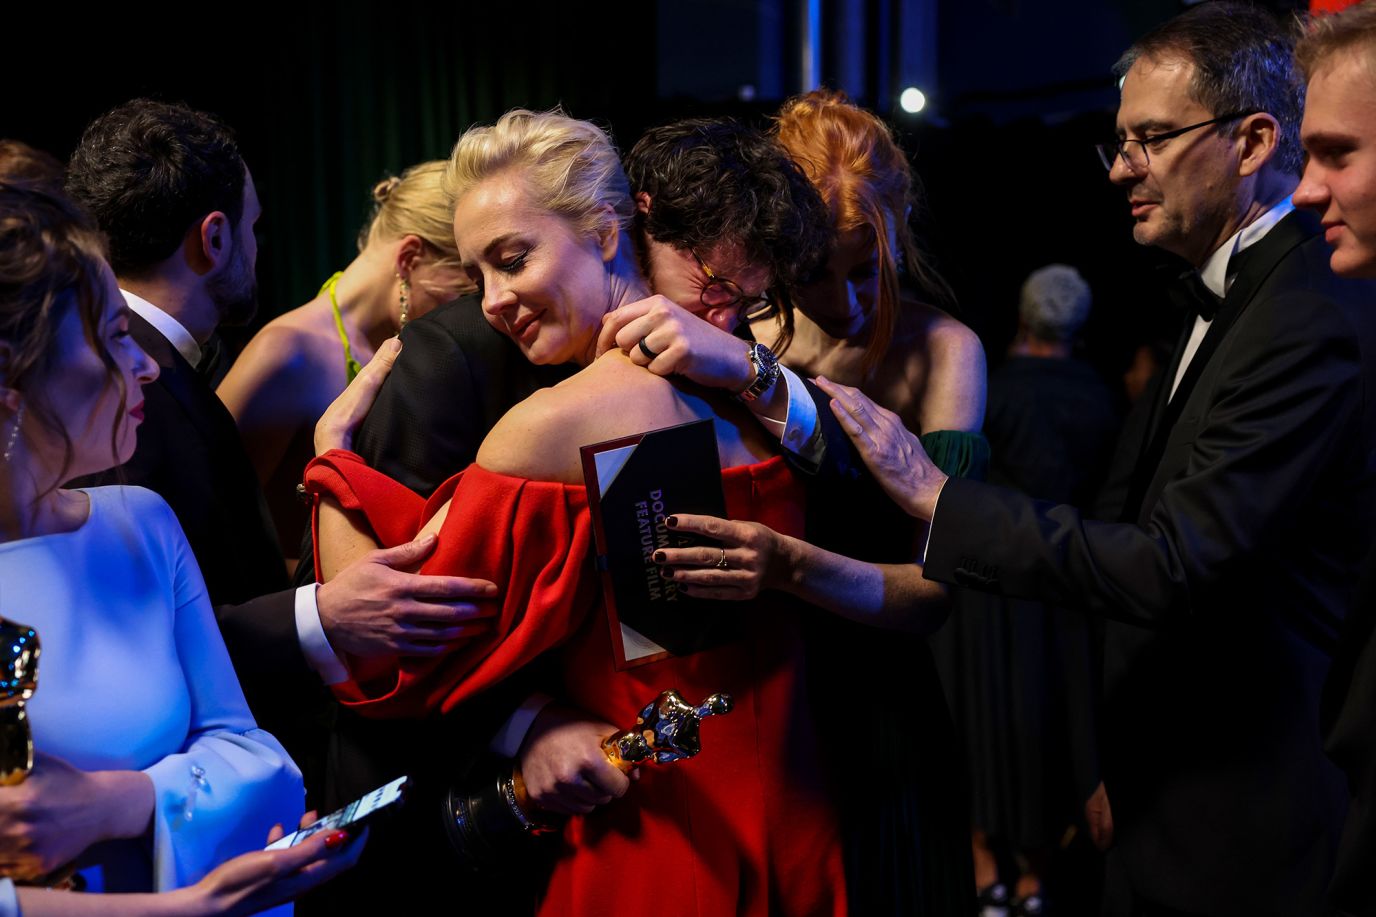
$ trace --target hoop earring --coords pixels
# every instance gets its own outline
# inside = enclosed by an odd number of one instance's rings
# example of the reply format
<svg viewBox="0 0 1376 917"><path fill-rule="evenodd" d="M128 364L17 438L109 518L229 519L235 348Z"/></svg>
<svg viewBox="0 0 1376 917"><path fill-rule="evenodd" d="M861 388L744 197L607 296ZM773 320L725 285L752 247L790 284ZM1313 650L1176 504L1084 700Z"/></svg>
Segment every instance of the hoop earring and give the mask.
<svg viewBox="0 0 1376 917"><path fill-rule="evenodd" d="M409 310L410 288L410 284L407 278L398 275L400 282L399 305L400 303L400 327L404 328L408 320Z"/></svg>
<svg viewBox="0 0 1376 917"><path fill-rule="evenodd" d="M8 463L11 459L15 450L19 435L24 415L24 404L21 403L14 416L12 430L8 439L3 455L4 462Z"/></svg>

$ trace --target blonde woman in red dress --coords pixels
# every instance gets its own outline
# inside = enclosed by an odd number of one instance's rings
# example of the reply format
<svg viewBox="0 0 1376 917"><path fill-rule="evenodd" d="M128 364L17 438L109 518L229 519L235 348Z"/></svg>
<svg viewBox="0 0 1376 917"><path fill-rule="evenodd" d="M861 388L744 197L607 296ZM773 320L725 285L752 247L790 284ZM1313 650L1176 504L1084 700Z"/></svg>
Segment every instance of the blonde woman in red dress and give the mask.
<svg viewBox="0 0 1376 917"><path fill-rule="evenodd" d="M719 691L734 695L736 710L704 727L704 751L688 763L645 771L623 800L568 822L540 914L596 915L627 901L665 915L841 915L847 910L837 822L823 786L795 614L766 600L742 618L736 640L715 648L618 672L592 560L592 536L578 452L579 446L705 418L714 423L729 514L799 535L802 523L802 493L772 440L734 398L645 373L618 350L594 358L602 316L648 294L626 232L634 207L614 148L599 128L555 113L515 111L490 127L470 129L456 146L446 177L456 199L455 232L462 263L482 289L484 312L536 364L576 361L584 370L517 406L490 432L473 465L424 501L342 451L327 452L308 469L307 485L321 497L317 523L318 572L327 578L361 552L421 533L436 532L440 544L422 572L452 571L498 583L488 628L444 656L403 658L373 670L355 666L341 696L363 714L415 717L453 709L553 649L561 699L611 723L631 724L645 702L671 686L693 701ZM735 324L736 307L704 308L699 317L725 328Z"/></svg>

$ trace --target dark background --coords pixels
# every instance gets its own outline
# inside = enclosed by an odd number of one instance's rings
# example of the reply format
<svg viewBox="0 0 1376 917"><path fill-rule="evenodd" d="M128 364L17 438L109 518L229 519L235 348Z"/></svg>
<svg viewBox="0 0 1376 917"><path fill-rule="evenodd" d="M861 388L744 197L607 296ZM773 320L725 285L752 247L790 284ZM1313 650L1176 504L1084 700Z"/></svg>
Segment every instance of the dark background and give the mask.
<svg viewBox="0 0 1376 917"><path fill-rule="evenodd" d="M1027 272L1053 260L1077 265L1095 289L1096 311L1085 331L1085 355L1115 381L1138 343L1153 336L1171 339L1177 319L1163 308L1157 266L1165 257L1134 245L1123 193L1109 185L1091 145L1111 135L1116 94L1109 68L1132 38L1183 8L1180 0L613 0L592 5L495 0L397 5L357 0L271 4L253 0L235 5L144 4L76 15L68 8L35 4L9 14L4 43L11 76L0 91L0 133L67 157L88 120L130 97L148 95L215 112L235 128L263 199L259 263L262 321L310 299L323 278L351 261L373 183L418 161L445 157L463 128L514 107L554 107L608 126L623 150L648 126L692 114L731 114L763 125L782 99L803 87L803 36L811 23L819 37L816 76L891 119L927 191L914 222L932 257L958 293L960 316L980 333L995 363L1014 331L1017 291ZM907 115L895 105L899 89L918 84L931 100L922 115Z"/></svg>

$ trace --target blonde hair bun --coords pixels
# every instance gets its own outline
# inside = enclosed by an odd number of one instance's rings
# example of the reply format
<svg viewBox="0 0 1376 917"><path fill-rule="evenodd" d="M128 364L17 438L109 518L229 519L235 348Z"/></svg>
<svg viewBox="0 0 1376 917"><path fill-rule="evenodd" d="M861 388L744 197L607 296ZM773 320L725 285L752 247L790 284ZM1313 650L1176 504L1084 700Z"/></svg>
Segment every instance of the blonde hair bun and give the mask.
<svg viewBox="0 0 1376 917"><path fill-rule="evenodd" d="M373 189L372 194L373 203L381 205L386 202L392 193L401 183L402 179L397 176L390 176L376 184Z"/></svg>

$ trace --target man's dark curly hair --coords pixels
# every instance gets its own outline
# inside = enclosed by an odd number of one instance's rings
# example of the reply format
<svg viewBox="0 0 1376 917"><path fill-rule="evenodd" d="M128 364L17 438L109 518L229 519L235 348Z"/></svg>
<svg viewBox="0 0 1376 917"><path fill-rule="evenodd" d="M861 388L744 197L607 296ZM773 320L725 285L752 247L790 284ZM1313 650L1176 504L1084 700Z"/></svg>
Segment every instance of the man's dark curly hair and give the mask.
<svg viewBox="0 0 1376 917"><path fill-rule="evenodd" d="M109 241L110 262L117 275L139 276L166 259L180 246L188 230L212 211L224 212L235 229L242 215L246 171L233 132L215 117L181 105L137 98L97 118L86 130L68 166L67 191L93 213Z"/></svg>
<svg viewBox="0 0 1376 917"><path fill-rule="evenodd" d="M637 212L637 227L654 240L680 248L703 250L722 242L740 243L750 261L770 267L775 291L786 295L828 259L832 237L829 214L817 191L780 145L762 132L729 119L687 119L649 130L635 145L623 163L632 189L652 197L648 215Z"/></svg>

